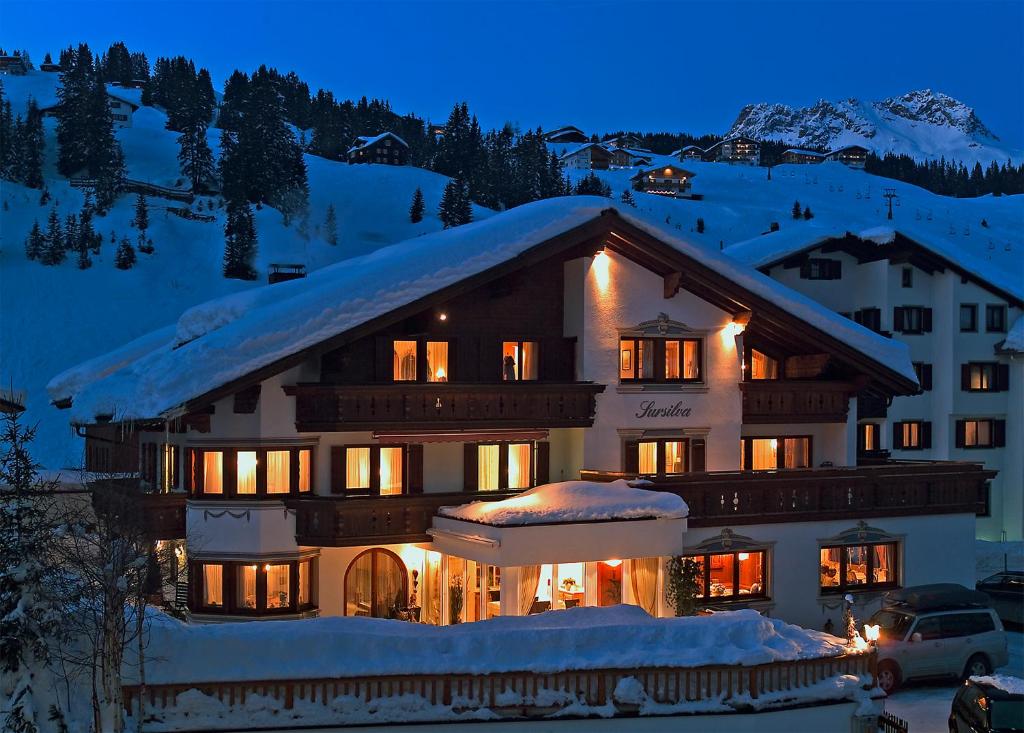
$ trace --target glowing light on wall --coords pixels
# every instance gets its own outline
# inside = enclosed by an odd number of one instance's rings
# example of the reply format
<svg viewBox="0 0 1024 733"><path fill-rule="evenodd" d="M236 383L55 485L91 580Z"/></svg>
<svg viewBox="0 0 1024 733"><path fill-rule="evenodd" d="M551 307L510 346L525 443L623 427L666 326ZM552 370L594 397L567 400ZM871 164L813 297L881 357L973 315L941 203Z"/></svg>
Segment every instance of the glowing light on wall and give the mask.
<svg viewBox="0 0 1024 733"><path fill-rule="evenodd" d="M610 280L610 259L606 252L602 250L597 253L593 258L592 269L599 289L603 292L607 290Z"/></svg>

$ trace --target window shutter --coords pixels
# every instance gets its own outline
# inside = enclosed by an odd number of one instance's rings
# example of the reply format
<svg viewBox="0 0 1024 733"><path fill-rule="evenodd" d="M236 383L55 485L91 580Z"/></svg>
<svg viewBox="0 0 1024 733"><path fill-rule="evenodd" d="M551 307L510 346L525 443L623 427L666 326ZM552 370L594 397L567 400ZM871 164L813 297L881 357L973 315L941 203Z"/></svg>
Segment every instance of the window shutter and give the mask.
<svg viewBox="0 0 1024 733"><path fill-rule="evenodd" d="M392 344L392 338L389 336L378 336L376 339L376 354L375 365L376 381L381 382L392 382L394 361L394 350Z"/></svg>
<svg viewBox="0 0 1024 733"><path fill-rule="evenodd" d="M339 494L344 493L346 467L345 463L346 455L344 446L331 446L330 451L331 470L330 485L330 490L332 494Z"/></svg>
<svg viewBox="0 0 1024 733"><path fill-rule="evenodd" d="M961 390L966 391L970 389L970 364L961 364Z"/></svg>
<svg viewBox="0 0 1024 733"><path fill-rule="evenodd" d="M924 364L922 368L922 389L928 391L932 391L932 371L933 369L932 364Z"/></svg>
<svg viewBox="0 0 1024 733"><path fill-rule="evenodd" d="M691 443L691 466L690 470L693 472L706 472L706 440L702 438L694 438Z"/></svg>
<svg viewBox="0 0 1024 733"><path fill-rule="evenodd" d="M800 279L810 279L811 275L811 265L810 261L805 260L800 266Z"/></svg>
<svg viewBox="0 0 1024 733"><path fill-rule="evenodd" d="M545 484L550 482L550 443L546 441L538 441L536 444L536 457L535 480L537 485Z"/></svg>
<svg viewBox="0 0 1024 733"><path fill-rule="evenodd" d="M958 448L964 448L966 441L965 437L966 427L966 420L955 420L955 446Z"/></svg>
<svg viewBox="0 0 1024 733"><path fill-rule="evenodd" d="M1006 420L993 420L992 424L993 432L993 447L1005 447Z"/></svg>
<svg viewBox="0 0 1024 733"><path fill-rule="evenodd" d="M931 428L932 426L930 421L925 421L920 424L921 449L931 449Z"/></svg>
<svg viewBox="0 0 1024 733"><path fill-rule="evenodd" d="M995 368L995 387L997 391L1007 391L1009 388L1009 364L996 363Z"/></svg>
<svg viewBox="0 0 1024 733"><path fill-rule="evenodd" d="M191 465L190 469L191 477L191 486L193 491L193 495L201 495L204 491L204 477L202 469L203 460L203 454L201 450L190 450L190 457Z"/></svg>
<svg viewBox="0 0 1024 733"><path fill-rule="evenodd" d="M932 308L922 308L922 331L928 333L932 331Z"/></svg>
<svg viewBox="0 0 1024 733"><path fill-rule="evenodd" d="M902 423L898 422L894 422L892 426L893 429L892 434L892 449L902 449L903 445L902 438L903 434L902 427Z"/></svg>
<svg viewBox="0 0 1024 733"><path fill-rule="evenodd" d="M635 440L626 440L623 445L624 454L623 459L624 472L628 474L635 475L639 474L639 441Z"/></svg>
<svg viewBox="0 0 1024 733"><path fill-rule="evenodd" d="M464 485L463 490L467 492L475 492L478 488L478 446L474 443L466 443L464 446Z"/></svg>
<svg viewBox="0 0 1024 733"><path fill-rule="evenodd" d="M904 320L903 315L904 311L904 307L894 307L893 320L893 332L902 332Z"/></svg>
<svg viewBox="0 0 1024 733"><path fill-rule="evenodd" d="M408 484L407 491L411 494L423 494L424 486L423 457L424 448L422 444L410 444L407 448L407 468Z"/></svg>

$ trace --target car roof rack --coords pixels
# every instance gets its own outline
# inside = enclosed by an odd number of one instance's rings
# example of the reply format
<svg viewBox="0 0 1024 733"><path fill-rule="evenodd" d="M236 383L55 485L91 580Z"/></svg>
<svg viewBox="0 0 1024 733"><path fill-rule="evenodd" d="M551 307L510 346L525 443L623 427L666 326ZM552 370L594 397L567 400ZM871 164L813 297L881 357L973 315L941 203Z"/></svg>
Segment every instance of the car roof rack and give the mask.
<svg viewBox="0 0 1024 733"><path fill-rule="evenodd" d="M922 612L927 611L950 610L970 608L987 608L992 605L988 594L953 583L938 583L893 590L885 594L882 604L883 608L898 608Z"/></svg>

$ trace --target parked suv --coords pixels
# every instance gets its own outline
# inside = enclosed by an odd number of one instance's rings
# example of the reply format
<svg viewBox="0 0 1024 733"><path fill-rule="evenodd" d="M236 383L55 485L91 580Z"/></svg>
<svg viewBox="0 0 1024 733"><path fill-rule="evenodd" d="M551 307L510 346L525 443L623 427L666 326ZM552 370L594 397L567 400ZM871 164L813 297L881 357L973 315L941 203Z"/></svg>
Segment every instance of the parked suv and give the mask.
<svg viewBox="0 0 1024 733"><path fill-rule="evenodd" d="M867 623L879 626L878 653L878 684L884 691L891 692L906 680L927 677L984 675L1008 663L1007 638L1001 622L985 594L954 584L936 584L891 591L883 598L883 606Z"/></svg>
<svg viewBox="0 0 1024 733"><path fill-rule="evenodd" d="M971 677L958 690L953 700L948 724L950 733L1006 733L1024 731L1024 680L1006 676Z"/></svg>

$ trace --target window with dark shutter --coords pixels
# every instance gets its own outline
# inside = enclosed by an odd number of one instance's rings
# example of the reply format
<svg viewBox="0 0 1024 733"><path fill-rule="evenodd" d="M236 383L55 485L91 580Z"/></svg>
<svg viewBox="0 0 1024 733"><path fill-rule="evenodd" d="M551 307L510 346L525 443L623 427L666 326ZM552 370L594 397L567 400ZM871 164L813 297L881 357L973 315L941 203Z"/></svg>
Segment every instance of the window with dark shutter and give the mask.
<svg viewBox="0 0 1024 733"><path fill-rule="evenodd" d="M550 443L546 441L538 441L536 444L536 456L535 481L537 485L545 484L550 482Z"/></svg>
<svg viewBox="0 0 1024 733"><path fill-rule="evenodd" d="M465 443L464 448L464 491L473 492L477 491L478 483L478 446L474 443Z"/></svg>
<svg viewBox="0 0 1024 733"><path fill-rule="evenodd" d="M345 487L345 446L331 446L330 451L331 470L330 487L331 494L340 494L344 493Z"/></svg>
<svg viewBox="0 0 1024 733"><path fill-rule="evenodd" d="M966 425L967 421L963 420L955 420L955 446L958 448L964 448L966 440Z"/></svg>
<svg viewBox="0 0 1024 733"><path fill-rule="evenodd" d="M639 472L639 440L626 440L623 445L623 469L625 473L636 476Z"/></svg>
<svg viewBox="0 0 1024 733"><path fill-rule="evenodd" d="M702 438L696 438L691 441L691 470L695 472L702 472L706 471L706 440Z"/></svg>
<svg viewBox="0 0 1024 733"><path fill-rule="evenodd" d="M892 425L892 445L893 449L903 449L903 425L899 422L894 422Z"/></svg>
<svg viewBox="0 0 1024 733"><path fill-rule="evenodd" d="M920 447L926 450L931 448L931 422L927 421L920 423Z"/></svg>
<svg viewBox="0 0 1024 733"><path fill-rule="evenodd" d="M418 494L423 493L424 486L423 457L423 444L410 444L407 448L408 493L413 494Z"/></svg>
<svg viewBox="0 0 1024 733"><path fill-rule="evenodd" d="M1006 421L1001 419L993 421L993 447L1005 447Z"/></svg>

